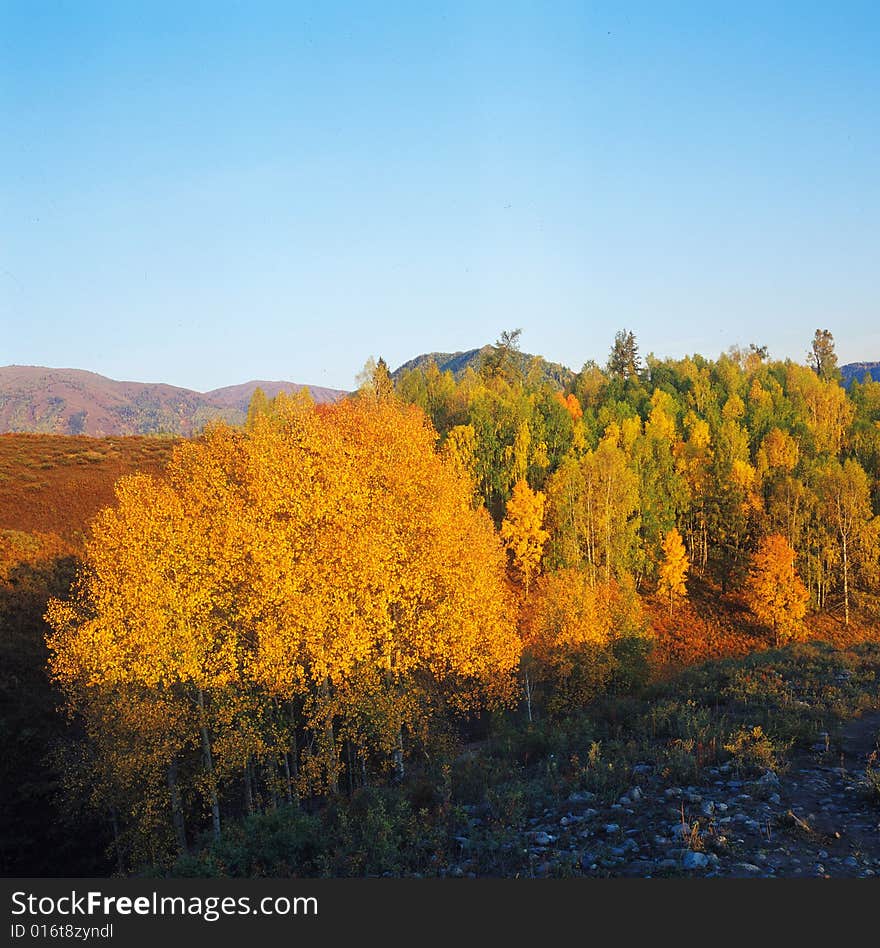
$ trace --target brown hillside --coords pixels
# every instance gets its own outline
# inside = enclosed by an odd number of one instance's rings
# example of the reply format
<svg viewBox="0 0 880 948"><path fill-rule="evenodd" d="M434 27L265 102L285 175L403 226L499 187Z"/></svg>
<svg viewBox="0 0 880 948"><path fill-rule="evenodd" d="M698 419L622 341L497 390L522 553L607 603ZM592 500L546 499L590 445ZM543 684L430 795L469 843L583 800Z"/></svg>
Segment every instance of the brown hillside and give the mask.
<svg viewBox="0 0 880 948"><path fill-rule="evenodd" d="M157 473L163 469L176 441L170 438L120 437L99 438L7 433L0 436L0 531L16 531L24 533L53 534L78 544L95 514L114 501L113 485L120 476L138 471Z"/></svg>

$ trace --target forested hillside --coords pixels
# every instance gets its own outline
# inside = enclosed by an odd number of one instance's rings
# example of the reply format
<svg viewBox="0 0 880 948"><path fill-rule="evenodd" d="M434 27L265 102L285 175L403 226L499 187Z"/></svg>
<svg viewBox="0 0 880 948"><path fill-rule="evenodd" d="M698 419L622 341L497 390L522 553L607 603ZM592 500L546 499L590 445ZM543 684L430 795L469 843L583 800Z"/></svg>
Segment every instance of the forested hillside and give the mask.
<svg viewBox="0 0 880 948"><path fill-rule="evenodd" d="M25 686L28 700L6 718L17 735L5 756L16 807L5 809L6 871L53 874L44 854L52 826L87 825L92 846L64 852L65 869L186 874L496 874L740 872L714 817L683 836L662 829L666 796L698 799L703 781L775 787L789 754L855 735L854 788L870 797L877 770L865 757L870 719L857 734L846 723L879 703L880 382L841 384L830 332L816 331L809 366L771 360L758 346L717 358L642 359L633 333L616 335L606 366L587 364L562 387L520 358L517 332L506 333L458 378L430 362L392 377L383 361L370 365L358 393L334 405L315 405L308 397L254 392L243 426L215 425L198 438L169 442L143 443L144 469L118 480L112 504L98 514L87 537L58 521L51 536L22 521L4 545L5 708ZM47 440L45 466L25 439L2 473L26 495L28 474L44 478L42 507L64 482L55 467L96 472L117 459L126 440L84 450L72 439ZM841 871L870 872L880 852L835 849ZM800 833L810 814L794 801L776 832ZM648 838L634 806L648 794L654 802L639 812L659 824ZM602 813L607 829L572 829ZM0 497L12 510L15 490Z"/></svg>

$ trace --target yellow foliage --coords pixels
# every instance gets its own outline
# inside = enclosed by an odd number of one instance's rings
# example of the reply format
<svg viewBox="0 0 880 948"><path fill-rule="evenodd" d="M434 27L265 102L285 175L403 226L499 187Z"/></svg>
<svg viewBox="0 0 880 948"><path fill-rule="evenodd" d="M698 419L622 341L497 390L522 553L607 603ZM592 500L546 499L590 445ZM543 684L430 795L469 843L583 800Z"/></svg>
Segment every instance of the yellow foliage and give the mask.
<svg viewBox="0 0 880 948"><path fill-rule="evenodd" d="M515 485L510 499L507 504L505 518L501 526L501 536L512 558L513 568L520 577L527 596L531 580L539 569L544 545L550 534L543 528L545 501L545 495L530 488L525 480L520 480Z"/></svg>
<svg viewBox="0 0 880 948"><path fill-rule="evenodd" d="M745 590L747 602L757 618L773 629L777 645L801 637L808 599L808 593L794 567L796 555L786 539L777 533L763 538L757 551L753 556Z"/></svg>
<svg viewBox="0 0 880 948"><path fill-rule="evenodd" d="M197 727L211 727L220 759L237 765L265 749L265 701L295 699L307 710L302 725L324 737L336 724L386 747L390 739L353 723L364 710L348 701L374 700L376 688L397 711L383 718L389 727L412 726L449 692L460 708L505 699L520 654L513 605L505 580L505 553L486 510L473 507L473 483L461 460L469 439L462 431L459 456L435 452L436 434L420 412L389 399L359 398L328 408L289 398L255 419L246 433L220 425L176 450L164 479L138 475L118 482L116 507L104 511L94 524L78 586L70 600L49 603L51 670L68 691L136 685L148 689L177 689L208 704Z"/></svg>
<svg viewBox="0 0 880 948"><path fill-rule="evenodd" d="M659 568L659 591L669 599L671 613L674 602L686 596L686 578L689 568L689 562L686 550L681 535L677 529L673 527L666 535L662 542L663 558Z"/></svg>
<svg viewBox="0 0 880 948"><path fill-rule="evenodd" d="M554 712L570 711L588 702L604 689L619 665L613 646L625 638L645 640L644 620L639 599L632 588L615 582L593 584L585 570L564 569L539 577L531 598L524 608L522 622L525 653L536 682L547 687L547 705Z"/></svg>
<svg viewBox="0 0 880 948"><path fill-rule="evenodd" d="M796 441L788 433L774 427L764 438L758 451L757 462L758 471L762 473L779 470L789 472L793 471L799 460L800 452Z"/></svg>

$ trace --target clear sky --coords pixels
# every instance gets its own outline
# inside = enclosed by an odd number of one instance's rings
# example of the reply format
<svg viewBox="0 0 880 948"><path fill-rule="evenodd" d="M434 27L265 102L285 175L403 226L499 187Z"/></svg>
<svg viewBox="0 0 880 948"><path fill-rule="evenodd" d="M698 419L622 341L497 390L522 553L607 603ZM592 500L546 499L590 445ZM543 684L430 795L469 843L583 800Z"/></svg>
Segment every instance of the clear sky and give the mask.
<svg viewBox="0 0 880 948"><path fill-rule="evenodd" d="M774 356L803 360L816 327L832 329L841 361L880 360L880 4L870 3L524 3L144 2L0 2L0 362L87 368L115 378L168 382L202 390L261 377L348 388L367 357L382 355L392 367L423 351L469 349L495 340L501 330L522 327L522 347L578 369L589 358L605 363L615 329L634 329L643 353L717 355L732 344L764 343Z"/></svg>

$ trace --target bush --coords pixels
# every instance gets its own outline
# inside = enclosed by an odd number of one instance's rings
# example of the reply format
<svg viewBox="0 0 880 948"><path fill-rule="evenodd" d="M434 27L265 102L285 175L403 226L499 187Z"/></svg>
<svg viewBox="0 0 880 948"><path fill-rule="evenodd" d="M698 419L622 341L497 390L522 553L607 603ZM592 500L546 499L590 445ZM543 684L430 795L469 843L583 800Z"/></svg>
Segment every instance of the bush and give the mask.
<svg viewBox="0 0 880 948"><path fill-rule="evenodd" d="M752 774L770 771L776 772L780 769L784 755L790 747L791 743L776 742L764 732L761 726L739 728L724 745L724 749L730 753L735 767L741 773Z"/></svg>

